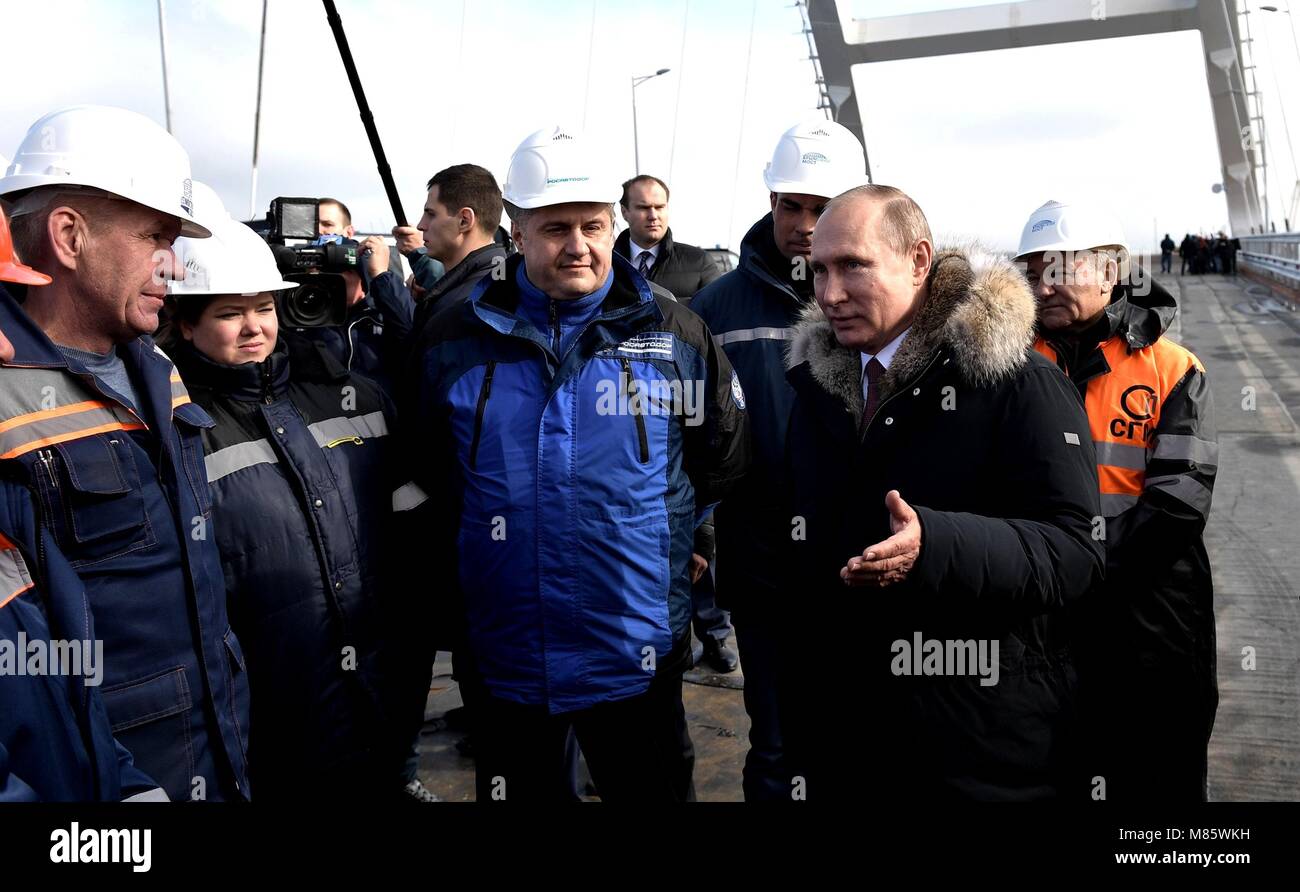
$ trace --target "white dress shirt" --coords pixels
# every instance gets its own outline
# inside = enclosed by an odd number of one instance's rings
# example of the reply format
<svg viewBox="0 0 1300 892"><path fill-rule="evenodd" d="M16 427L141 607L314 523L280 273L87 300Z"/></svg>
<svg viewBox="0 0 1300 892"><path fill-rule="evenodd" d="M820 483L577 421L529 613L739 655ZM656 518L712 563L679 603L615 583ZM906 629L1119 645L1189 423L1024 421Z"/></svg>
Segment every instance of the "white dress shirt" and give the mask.
<svg viewBox="0 0 1300 892"><path fill-rule="evenodd" d="M650 265L651 269L657 260L660 247L659 243L650 248L645 248L638 244L634 240L629 239L631 250L631 255L632 262L635 267L639 268L641 255L648 252L651 256Z"/></svg>
<svg viewBox="0 0 1300 892"><path fill-rule="evenodd" d="M887 370L902 341L910 330L910 326L875 354L860 353L861 370L860 375L864 401L867 399L868 381L866 375L866 366L874 356Z"/></svg>

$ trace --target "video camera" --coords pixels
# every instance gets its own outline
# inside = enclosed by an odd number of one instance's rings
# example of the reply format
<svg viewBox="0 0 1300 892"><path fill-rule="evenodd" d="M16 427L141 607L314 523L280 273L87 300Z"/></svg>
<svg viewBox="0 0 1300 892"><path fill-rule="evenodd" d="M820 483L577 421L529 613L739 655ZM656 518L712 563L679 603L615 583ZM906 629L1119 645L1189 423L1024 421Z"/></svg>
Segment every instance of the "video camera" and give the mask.
<svg viewBox="0 0 1300 892"><path fill-rule="evenodd" d="M316 244L319 218L318 199L278 197L271 201L262 235L270 245L280 271L286 281L299 283L299 288L281 293L278 301L280 322L289 327L304 328L346 325L348 315L347 296L348 284L342 273L349 271L360 273L357 243L332 243Z"/></svg>

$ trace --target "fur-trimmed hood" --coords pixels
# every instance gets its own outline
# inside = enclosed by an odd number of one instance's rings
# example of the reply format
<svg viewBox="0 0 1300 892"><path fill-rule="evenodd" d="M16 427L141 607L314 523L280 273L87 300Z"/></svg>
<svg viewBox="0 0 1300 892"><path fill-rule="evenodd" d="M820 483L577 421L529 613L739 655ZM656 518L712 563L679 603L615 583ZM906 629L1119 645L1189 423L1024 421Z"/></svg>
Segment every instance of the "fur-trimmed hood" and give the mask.
<svg viewBox="0 0 1300 892"><path fill-rule="evenodd" d="M881 398L888 398L901 384L921 373L937 348L947 345L964 379L974 386L993 384L1011 377L1026 363L1034 338L1036 305L1026 280L1011 261L978 246L947 248L936 253L929 277L929 292L881 382ZM816 301L802 310L786 354L787 369L808 361L812 376L822 387L845 402L852 413L861 414L862 405L860 352L841 346Z"/></svg>

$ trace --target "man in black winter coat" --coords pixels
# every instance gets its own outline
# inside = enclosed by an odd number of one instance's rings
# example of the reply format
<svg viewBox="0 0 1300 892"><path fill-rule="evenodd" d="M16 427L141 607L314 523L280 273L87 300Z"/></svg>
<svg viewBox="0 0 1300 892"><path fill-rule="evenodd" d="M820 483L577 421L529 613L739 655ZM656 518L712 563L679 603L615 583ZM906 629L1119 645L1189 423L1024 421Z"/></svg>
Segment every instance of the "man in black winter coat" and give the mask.
<svg viewBox="0 0 1300 892"><path fill-rule="evenodd" d="M817 304L808 308L791 341L787 375L796 393L787 442L792 496L792 629L811 616L835 615L854 640L830 654L809 636L791 635L788 703L782 727L792 768L791 796L817 801L863 798L1024 800L1056 797L1065 778L1074 672L1063 625L1064 606L1096 586L1104 566L1102 547L1091 535L1099 509L1095 460L1087 419L1065 376L1031 349L1036 306L1023 278L1007 260L970 251L935 252L926 218L908 195L890 187L867 185L832 200L817 225L811 256Z"/></svg>
<svg viewBox="0 0 1300 892"><path fill-rule="evenodd" d="M618 236L613 250L631 260L645 278L667 289L684 305L688 306L693 295L722 274L708 252L694 246L674 241L669 228L669 188L661 179L647 175L640 175L622 184L621 213L630 228ZM716 605L713 576L707 569L713 554L712 518L711 514L707 526L698 529L692 564L693 625L695 634L703 648L696 661L702 660L719 673L730 673L736 669L739 657L726 643L732 631L728 613Z"/></svg>
<svg viewBox="0 0 1300 892"><path fill-rule="evenodd" d="M413 331L397 400L403 411L418 413L414 391L425 354L439 338L439 317L446 319L448 311L465 301L485 276L503 277L507 252L497 241L503 209L501 190L491 172L475 164L457 164L438 171L429 179L423 213L414 231L419 234L428 257L441 264L445 271L422 295L414 311ZM421 645L425 648L423 666L431 666L438 650L453 652L453 675L459 681L467 724L472 725L475 696L481 688L464 637L464 607L455 591L439 590L439 596L424 606L431 612L421 622L431 631ZM406 443L408 462L418 469L427 464L427 443L414 438ZM443 506L425 502L415 517L443 510ZM572 774L576 776L576 753L574 749ZM414 519L413 526L419 527L424 521Z"/></svg>
<svg viewBox="0 0 1300 892"><path fill-rule="evenodd" d="M722 274L710 254L700 248L673 240L668 221L669 189L661 179L647 175L640 175L624 183L621 201L621 214L630 227L618 236L614 250L629 259L645 278L669 290L681 303L688 304L693 295Z"/></svg>

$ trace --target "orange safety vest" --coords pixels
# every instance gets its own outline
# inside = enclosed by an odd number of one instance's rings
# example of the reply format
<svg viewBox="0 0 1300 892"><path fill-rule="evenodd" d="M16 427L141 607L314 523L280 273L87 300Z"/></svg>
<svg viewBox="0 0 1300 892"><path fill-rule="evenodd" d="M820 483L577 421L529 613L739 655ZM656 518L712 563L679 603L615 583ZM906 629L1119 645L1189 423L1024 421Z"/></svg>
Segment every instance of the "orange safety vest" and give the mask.
<svg viewBox="0 0 1300 892"><path fill-rule="evenodd" d="M1148 346L1131 351L1125 339L1114 335L1099 346L1110 370L1086 383L1085 407L1096 452L1103 516L1116 516L1134 505L1143 491L1147 464L1153 450L1161 409L1172 390L1193 367L1202 372L1204 368L1195 355L1181 346L1163 338ZM1057 350L1040 337L1034 344L1036 351L1058 364Z"/></svg>

